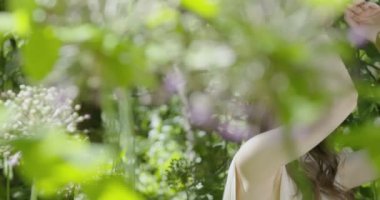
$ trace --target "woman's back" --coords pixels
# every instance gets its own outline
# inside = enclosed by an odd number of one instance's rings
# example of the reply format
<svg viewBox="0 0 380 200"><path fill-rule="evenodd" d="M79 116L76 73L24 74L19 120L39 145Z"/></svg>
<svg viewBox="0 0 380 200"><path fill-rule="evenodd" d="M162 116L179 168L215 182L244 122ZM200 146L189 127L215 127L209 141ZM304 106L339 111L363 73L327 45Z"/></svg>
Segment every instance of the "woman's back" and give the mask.
<svg viewBox="0 0 380 200"><path fill-rule="evenodd" d="M251 191L245 191L240 182L241 181L237 173L236 168L235 161L233 160L229 168L227 181L225 187L224 193L223 200L251 200L255 199L266 200L302 200L302 193L297 191L297 186L289 175L285 166L280 167L271 177L268 177L267 181L261 182L256 185ZM340 154L340 163L338 169L343 169L345 164L345 160L349 154L346 150L346 152ZM340 173L338 172L335 178L336 184L340 184ZM320 200L329 200L329 198L322 194ZM236 197L239 195L239 198Z"/></svg>

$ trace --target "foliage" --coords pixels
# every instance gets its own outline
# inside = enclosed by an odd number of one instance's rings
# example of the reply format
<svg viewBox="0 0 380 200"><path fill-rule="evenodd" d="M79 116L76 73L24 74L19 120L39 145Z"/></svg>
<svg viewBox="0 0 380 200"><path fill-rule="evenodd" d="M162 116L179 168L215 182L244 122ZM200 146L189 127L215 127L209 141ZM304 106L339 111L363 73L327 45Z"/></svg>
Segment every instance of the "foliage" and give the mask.
<svg viewBox="0 0 380 200"><path fill-rule="evenodd" d="M111 199L221 199L227 168L231 159L241 142L274 125L267 116L268 110L272 110L278 120L286 125L301 121L311 121L318 117L321 108L331 101L331 94L324 84L324 76L329 75L320 71L323 62L332 53L341 53L355 80L360 96L358 109L336 131L329 140L337 150L345 146L368 149L376 165L380 167L378 141L379 100L378 87L380 54L373 46L367 45L357 49L352 48L344 38L347 27L341 19L336 22L332 36L335 40L323 42L312 42L321 38L323 27L332 16L345 8L347 1L290 1L274 5L261 16L255 12L260 1L195 0L139 1L107 0L69 1L41 0L1 0L0 5L0 87L2 92L13 89L13 96L24 93L22 85L42 85L36 88L59 87L83 107L76 116L88 114L92 117L88 120L70 119L80 124L74 129L80 137L68 134L65 128L48 128L54 115L41 114L38 119L48 118L46 123L28 131L28 136L13 138L1 145L10 145L21 154L2 155L0 199ZM377 199L378 183L373 183L358 188L356 194L359 199ZM25 112L44 111L33 104ZM31 96L31 102L50 95ZM18 165L12 163L16 159L22 159ZM4 117L7 121L13 117ZM60 109L55 107L51 111Z"/></svg>
<svg viewBox="0 0 380 200"><path fill-rule="evenodd" d="M186 138L185 120L182 116L178 98L173 98L168 105L161 106L152 109L148 109L143 106L136 106L136 116L140 116L136 121L136 125L139 133L137 142L142 146L136 149L138 159L138 166L137 173L140 177L137 188L146 195L148 199L222 199L221 195L223 190L223 183L226 177L226 168L233 153L237 148L236 144L226 142L221 137L214 133L207 133L197 129L193 129L194 137L191 144Z"/></svg>

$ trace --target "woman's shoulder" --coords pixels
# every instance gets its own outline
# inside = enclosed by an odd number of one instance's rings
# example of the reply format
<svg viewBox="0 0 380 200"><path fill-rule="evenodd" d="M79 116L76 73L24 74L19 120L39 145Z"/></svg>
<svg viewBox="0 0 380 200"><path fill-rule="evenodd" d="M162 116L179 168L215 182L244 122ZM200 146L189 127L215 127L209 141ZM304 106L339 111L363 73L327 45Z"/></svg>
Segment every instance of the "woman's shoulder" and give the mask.
<svg viewBox="0 0 380 200"><path fill-rule="evenodd" d="M229 168L223 196L223 200L237 200L239 195L239 199L289 199L296 194L296 187L294 183L287 173L286 167L285 165L278 168L272 176L268 177L267 181L255 181L256 184L251 185L246 189L241 182L241 177L239 177L239 173L237 172L236 167L235 159L232 159Z"/></svg>

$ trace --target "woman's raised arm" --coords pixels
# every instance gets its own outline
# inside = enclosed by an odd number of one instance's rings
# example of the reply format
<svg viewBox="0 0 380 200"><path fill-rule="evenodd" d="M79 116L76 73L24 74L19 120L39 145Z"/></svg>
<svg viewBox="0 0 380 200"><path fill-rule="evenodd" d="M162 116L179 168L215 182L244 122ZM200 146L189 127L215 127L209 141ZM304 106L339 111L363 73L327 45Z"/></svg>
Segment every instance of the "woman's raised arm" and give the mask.
<svg viewBox="0 0 380 200"><path fill-rule="evenodd" d="M244 191L247 191L254 184L259 184L263 181L267 180L282 166L300 157L309 151L323 140L340 125L355 108L357 101L357 94L348 72L345 67L342 61L338 55L332 55L325 60L321 60L321 66L325 66L329 75L324 76L326 82L332 90L339 91L334 95L332 104L328 107L326 107L324 111L317 120L309 123L294 124L290 130L285 131L284 127L277 128L255 136L243 144L235 156L236 168ZM326 35L322 35L322 40L328 39ZM293 149L292 153L289 149Z"/></svg>
<svg viewBox="0 0 380 200"><path fill-rule="evenodd" d="M350 26L353 32L373 43L380 51L380 40L379 36L380 28L380 6L373 2L369 2L359 1L347 9L345 14L345 18L347 22ZM337 181L343 186L348 189L350 189L361 185L367 182L372 181L377 178L379 178L379 173L374 166L366 150L361 150L356 152L350 153L345 155L343 161L340 165L337 172Z"/></svg>

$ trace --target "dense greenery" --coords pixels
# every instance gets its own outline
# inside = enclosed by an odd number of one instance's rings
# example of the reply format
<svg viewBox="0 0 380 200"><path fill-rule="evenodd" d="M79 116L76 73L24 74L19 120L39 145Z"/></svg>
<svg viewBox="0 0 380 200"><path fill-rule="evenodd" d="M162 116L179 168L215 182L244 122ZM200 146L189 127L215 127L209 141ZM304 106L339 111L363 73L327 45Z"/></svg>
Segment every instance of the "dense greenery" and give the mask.
<svg viewBox="0 0 380 200"><path fill-rule="evenodd" d="M295 121L315 119L319 113L319 108L330 101L330 94L323 86L324 73L318 73L318 63L331 53L339 53L344 59L360 94L358 108L328 140L337 151L346 146L356 149L367 147L375 163L380 169L379 126L379 85L380 54L373 45L355 46L346 41L347 26L339 17L348 2L339 0L321 1L314 0L288 1L275 5L269 23L254 14L259 0L158 0L154 1L92 0L85 1L27 0L0 0L0 89L3 94L0 118L1 154L0 199L116 199L221 199L229 162L241 143L253 135L272 127L278 122L288 125ZM312 44L312 40L323 34L326 23L325 17L314 10L324 10L330 19L330 13L340 13L331 30L326 30L335 41ZM379 199L377 181L358 188L355 192L358 199Z"/></svg>

